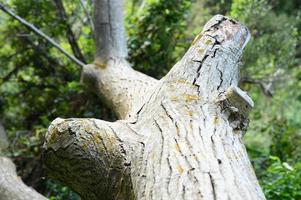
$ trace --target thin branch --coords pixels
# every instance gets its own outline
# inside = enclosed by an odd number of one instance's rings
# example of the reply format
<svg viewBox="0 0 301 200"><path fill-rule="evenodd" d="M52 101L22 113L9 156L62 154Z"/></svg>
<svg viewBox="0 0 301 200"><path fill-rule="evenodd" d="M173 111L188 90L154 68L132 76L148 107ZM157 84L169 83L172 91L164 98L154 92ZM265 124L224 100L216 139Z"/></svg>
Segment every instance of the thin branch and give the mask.
<svg viewBox="0 0 301 200"><path fill-rule="evenodd" d="M243 83L252 84L258 85L264 94L265 95L269 97L272 97L273 96L273 92L269 86L270 85L261 80L255 79L253 79L249 77L243 77L240 79L240 83L245 84Z"/></svg>
<svg viewBox="0 0 301 200"><path fill-rule="evenodd" d="M57 49L72 61L76 63L78 65L82 67L85 65L84 63L72 55L70 54L65 50L57 43L51 38L37 28L32 24L26 21L26 20L15 14L10 10L5 7L1 2L0 4L0 9L12 17L31 30L39 36L43 38L48 42L50 43Z"/></svg>
<svg viewBox="0 0 301 200"><path fill-rule="evenodd" d="M80 49L74 34L70 25L68 21L68 19L65 8L62 1L60 0L54 0L60 20L65 26L66 33L68 41L71 47L72 51L76 58L77 58L83 62L85 62L85 59Z"/></svg>
<svg viewBox="0 0 301 200"><path fill-rule="evenodd" d="M90 25L93 36L94 34L94 30L95 30L91 15L90 16L89 12L86 7L83 1L84 0L79 0L85 14Z"/></svg>

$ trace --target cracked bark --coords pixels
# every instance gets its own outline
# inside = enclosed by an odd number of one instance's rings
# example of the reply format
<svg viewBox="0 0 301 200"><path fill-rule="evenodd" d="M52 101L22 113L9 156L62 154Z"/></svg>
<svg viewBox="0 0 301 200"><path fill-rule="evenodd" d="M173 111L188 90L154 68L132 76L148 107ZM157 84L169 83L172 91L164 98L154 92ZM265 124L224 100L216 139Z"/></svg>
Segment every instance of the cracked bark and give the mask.
<svg viewBox="0 0 301 200"><path fill-rule="evenodd" d="M121 120L111 123L95 119L57 119L50 125L44 146L45 163L49 169L49 174L70 186L85 199L203 199L207 200L214 199L265 199L248 158L242 139L248 123L248 113L253 106L253 102L246 93L238 88L239 74L239 60L249 37L249 32L245 26L229 18L219 15L212 18L205 26L202 33L198 35L182 59L159 81L133 70L125 60L126 55L121 13L121 4L119 0L100 0L95 2L95 22L97 51L94 63L84 67L83 79L94 87L113 108Z"/></svg>

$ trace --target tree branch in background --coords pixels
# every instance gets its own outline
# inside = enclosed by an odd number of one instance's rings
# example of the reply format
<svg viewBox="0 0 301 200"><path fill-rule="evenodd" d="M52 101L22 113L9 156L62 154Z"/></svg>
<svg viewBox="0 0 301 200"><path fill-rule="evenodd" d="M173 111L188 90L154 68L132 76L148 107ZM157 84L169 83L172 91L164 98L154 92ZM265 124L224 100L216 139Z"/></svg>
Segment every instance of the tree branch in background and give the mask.
<svg viewBox="0 0 301 200"><path fill-rule="evenodd" d="M10 10L5 7L1 2L0 5L0 9L24 25L28 28L51 44L62 53L72 61L78 65L82 67L85 65L84 63L72 55L70 54L65 50L56 42L55 41L40 30L37 28L32 24L26 21L26 20L15 14Z"/></svg>
<svg viewBox="0 0 301 200"><path fill-rule="evenodd" d="M270 85L261 80L257 80L250 77L243 77L240 79L240 83L243 84L247 83L248 84L253 84L258 85L264 94L265 95L269 97L272 97L273 96L273 92L269 86Z"/></svg>
<svg viewBox="0 0 301 200"><path fill-rule="evenodd" d="M94 25L92 19L91 14L90 16L89 12L86 7L84 2L82 1L84 0L80 0L80 3L83 9L89 23L91 28L92 33L94 36L95 30Z"/></svg>
<svg viewBox="0 0 301 200"><path fill-rule="evenodd" d="M68 21L68 17L67 16L66 11L63 4L61 0L54 0L61 23L63 23L65 27L67 37L73 53L75 56L77 58L83 62L86 63L85 59L80 49L74 34L70 25Z"/></svg>

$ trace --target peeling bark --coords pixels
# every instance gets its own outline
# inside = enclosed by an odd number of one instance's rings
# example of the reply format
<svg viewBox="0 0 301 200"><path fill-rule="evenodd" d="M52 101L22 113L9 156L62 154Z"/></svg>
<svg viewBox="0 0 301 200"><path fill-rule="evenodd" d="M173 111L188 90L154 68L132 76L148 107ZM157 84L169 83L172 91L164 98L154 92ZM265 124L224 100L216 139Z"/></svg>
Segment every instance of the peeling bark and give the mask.
<svg viewBox="0 0 301 200"><path fill-rule="evenodd" d="M111 104L122 120L111 123L93 119L57 119L50 125L44 146L45 163L49 169L49 174L70 186L85 199L137 199L141 200L174 199L239 199L246 200L265 199L257 180L242 141L242 137L246 130L248 122L248 113L253 106L252 100L245 92L238 88L239 74L239 62L243 49L250 38L248 29L241 24L231 19L217 14L205 26L202 33L198 35L185 55L170 71L165 77L158 81L132 70L122 56L114 51L98 51L94 64L85 67L84 76L90 84L95 85L106 101ZM95 7L117 3L112 0L98 0ZM103 22L102 27L106 27L99 33L109 34L112 27ZM103 47L114 47L113 43ZM111 15L102 11L101 15ZM103 45L100 37L98 45ZM115 41L114 34L109 37Z"/></svg>

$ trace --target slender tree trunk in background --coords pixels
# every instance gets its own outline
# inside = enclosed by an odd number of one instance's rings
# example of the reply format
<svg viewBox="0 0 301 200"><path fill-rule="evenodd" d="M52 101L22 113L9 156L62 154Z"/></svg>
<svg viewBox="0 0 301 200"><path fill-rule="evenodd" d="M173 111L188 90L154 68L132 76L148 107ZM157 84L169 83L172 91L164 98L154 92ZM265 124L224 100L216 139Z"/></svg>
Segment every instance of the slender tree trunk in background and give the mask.
<svg viewBox="0 0 301 200"><path fill-rule="evenodd" d="M120 0L96 0L94 14L96 42L96 55L94 63L83 67L83 79L93 87L114 110L120 119L113 123L95 119L55 119L49 127L44 146L44 156L49 175L65 183L81 195L85 199L144 199L148 200L169 199L237 199L246 200L265 199L248 158L242 139L248 124L248 113L253 106L253 102L245 92L238 88L239 74L239 62L242 52L249 38L249 32L245 26L229 18L219 15L212 18L205 26L201 34L197 36L189 49L180 61L160 80L156 80L132 69L126 61L127 55L122 16L122 5Z"/></svg>

